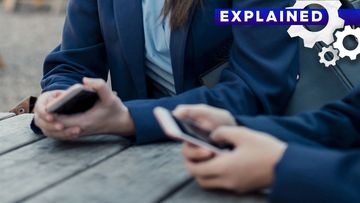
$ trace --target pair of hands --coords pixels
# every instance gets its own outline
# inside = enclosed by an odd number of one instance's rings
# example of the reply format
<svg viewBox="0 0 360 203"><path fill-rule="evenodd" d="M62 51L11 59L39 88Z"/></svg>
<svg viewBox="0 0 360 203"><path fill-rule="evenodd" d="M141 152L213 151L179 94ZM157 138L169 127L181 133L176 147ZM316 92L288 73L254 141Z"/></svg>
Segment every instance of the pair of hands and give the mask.
<svg viewBox="0 0 360 203"><path fill-rule="evenodd" d="M232 190L241 193L263 188L271 185L273 179L274 169L277 163L281 158L287 146L286 144L266 134L254 131L241 127L236 127L236 122L229 112L204 105L193 105L191 106L181 105L174 111L174 115L181 119L188 119L196 121L199 126L204 129L213 131L211 138L220 143L227 143L235 146L234 151L215 154L210 151L200 148L190 144L185 144L183 148L183 153L188 171L195 177L197 181L202 187L210 189L216 188ZM83 136L104 133L111 133L125 135L135 135L135 129L133 121L127 108L116 95L107 88L105 81L98 79L92 79L84 78L83 82L85 87L95 90L98 94L100 99L93 108L84 113L70 116L58 115L51 114L47 112L48 104L62 95L66 91L58 90L44 93L40 96L34 109L35 117L35 123L43 132L46 136L63 140L71 140Z"/></svg>
<svg viewBox="0 0 360 203"><path fill-rule="evenodd" d="M34 111L35 116L34 117L35 124L41 129L46 136L62 140L72 140L82 136L105 133L111 133L123 135L135 135L135 129L133 121L127 108L122 102L112 91L108 89L105 80L84 78L83 83L84 86L97 92L99 96L99 100L92 109L84 113L68 116L51 114L47 112L48 104L55 100L68 90L57 90L44 93L40 96L35 106ZM81 84L70 87L75 88Z"/></svg>
<svg viewBox="0 0 360 203"><path fill-rule="evenodd" d="M216 142L221 143L231 144L235 146L235 150L216 154L207 150L188 143L184 144L183 153L187 169L190 173L202 187L209 189L224 189L242 193L265 188L270 186L273 180L276 165L282 157L287 147L286 144L269 135L242 127L236 127L236 122L229 112L204 105L187 106L182 105L175 109L174 114L177 118L194 120L201 127L207 130L212 130L211 138Z"/></svg>

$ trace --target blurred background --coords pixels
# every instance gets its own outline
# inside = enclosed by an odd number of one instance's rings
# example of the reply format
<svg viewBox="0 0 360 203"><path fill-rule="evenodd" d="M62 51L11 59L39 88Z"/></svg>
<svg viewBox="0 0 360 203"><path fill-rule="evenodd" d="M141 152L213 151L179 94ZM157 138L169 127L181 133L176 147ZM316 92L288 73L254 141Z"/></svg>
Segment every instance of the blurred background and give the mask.
<svg viewBox="0 0 360 203"><path fill-rule="evenodd" d="M60 43L61 38L61 34L65 16L65 10L66 0L0 0L0 64L3 60L4 66L0 65L0 112L6 112L27 96L38 96L40 92L40 87L39 83L42 75L42 67L44 59L48 53Z"/></svg>

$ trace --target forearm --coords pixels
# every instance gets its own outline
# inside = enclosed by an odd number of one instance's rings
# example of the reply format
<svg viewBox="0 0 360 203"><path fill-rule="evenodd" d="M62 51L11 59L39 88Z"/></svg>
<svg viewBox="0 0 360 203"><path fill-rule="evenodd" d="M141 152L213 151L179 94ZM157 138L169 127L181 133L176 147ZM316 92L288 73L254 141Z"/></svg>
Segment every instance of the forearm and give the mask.
<svg viewBox="0 0 360 203"><path fill-rule="evenodd" d="M98 14L98 6L96 1L85 1L69 0L68 9L65 23L63 31L62 41L60 45L53 50L46 58L44 64L44 75L41 84L43 91L48 91L52 90L65 89L74 84L82 82L83 77L107 79L108 70L107 66L105 46L102 36Z"/></svg>

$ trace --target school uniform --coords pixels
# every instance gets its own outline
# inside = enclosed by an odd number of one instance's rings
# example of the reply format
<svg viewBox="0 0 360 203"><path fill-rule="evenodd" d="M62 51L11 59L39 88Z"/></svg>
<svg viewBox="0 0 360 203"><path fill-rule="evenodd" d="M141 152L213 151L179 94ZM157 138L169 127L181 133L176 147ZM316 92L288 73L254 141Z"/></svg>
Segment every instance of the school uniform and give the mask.
<svg viewBox="0 0 360 203"><path fill-rule="evenodd" d="M339 151L332 149L317 148L295 144L290 144L283 157L276 167L273 185L271 186L272 191L269 198L270 202L283 203L320 203L349 203L360 202L360 150Z"/></svg>
<svg viewBox="0 0 360 203"><path fill-rule="evenodd" d="M235 114L249 115L282 113L295 88L298 71L298 47L297 40L290 38L285 26L260 27L248 26L240 27L218 26L214 25L214 12L216 8L232 8L286 7L292 4L286 1L225 0L221 1L209 0L193 7L187 22L182 28L169 30L168 19L158 23L153 15L149 15L149 8L159 12L159 8L141 0L100 0L96 1L82 0L70 0L61 44L49 54L45 61L43 78L41 84L44 92L52 90L65 89L74 84L81 83L83 77L102 78L106 80L110 71L112 87L128 108L136 126L136 143L141 144L167 139L153 115L154 106L162 106L173 110L178 104L194 104L203 103L227 109ZM214 88L204 87L200 81L201 76L228 60L229 64L222 73L218 84ZM149 28L148 22L143 22L149 20L158 28ZM33 125L33 130L40 131ZM160 19L161 13L157 13Z"/></svg>
<svg viewBox="0 0 360 203"><path fill-rule="evenodd" d="M289 117L261 116L252 118L239 116L237 119L239 124L245 126L271 134L280 139L289 143L288 147L276 168L272 190L270 197L271 202L315 203L322 202L336 203L341 202L360 202L360 85L348 96L342 100L327 105L320 110L311 112L302 113L296 116Z"/></svg>
<svg viewBox="0 0 360 203"><path fill-rule="evenodd" d="M343 99L329 104L317 111L307 112L302 113L295 116L284 117L274 116L261 116L255 117L239 116L237 120L239 124L250 128L268 133L286 142L295 143L305 145L320 145L326 147L338 149L356 149L360 147L360 86L351 91L353 92Z"/></svg>

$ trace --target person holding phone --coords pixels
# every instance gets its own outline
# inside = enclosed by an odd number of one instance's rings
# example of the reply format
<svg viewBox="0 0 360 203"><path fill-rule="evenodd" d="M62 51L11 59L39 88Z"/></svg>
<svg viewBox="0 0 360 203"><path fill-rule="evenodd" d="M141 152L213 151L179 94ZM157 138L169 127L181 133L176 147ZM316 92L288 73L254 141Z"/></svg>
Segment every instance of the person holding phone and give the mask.
<svg viewBox="0 0 360 203"><path fill-rule="evenodd" d="M183 149L186 165L188 170L202 187L210 189L226 189L242 193L270 187L271 191L270 198L271 202L360 202L360 85L348 96L342 100L330 104L317 111L304 113L295 116L287 117L268 116L248 117L241 116L234 118L228 111L203 105L185 106L180 106L173 112L177 118L191 120L197 123L203 129L212 130L211 139L218 144L222 143L231 144L235 147L233 151L227 151L219 153L191 144L185 144Z"/></svg>
<svg viewBox="0 0 360 203"><path fill-rule="evenodd" d="M263 0L259 1L245 0L204 1L200 0L160 0L156 1L146 0L103 0L99 1L79 0L70 0L61 44L49 54L45 61L43 78L41 84L43 91L35 107L34 131L58 139L74 139L81 136L103 133L113 133L135 138L138 145L167 139L153 115L153 108L157 106L173 109L179 104L186 103L190 104L204 103L224 108L235 114L251 115L264 114L281 114L293 92L297 82L298 66L298 41L289 37L286 26L259 27L249 26L240 27L214 26L214 12L216 8L273 8L282 8L290 6L290 1ZM52 114L47 111L48 103L64 94L64 90L73 85L83 83L87 88L95 90L99 95L99 102L87 112L70 116ZM222 71L218 84L212 88L202 86L201 77L225 61L229 61L229 65ZM112 88L118 96L106 88L106 80L110 71Z"/></svg>

